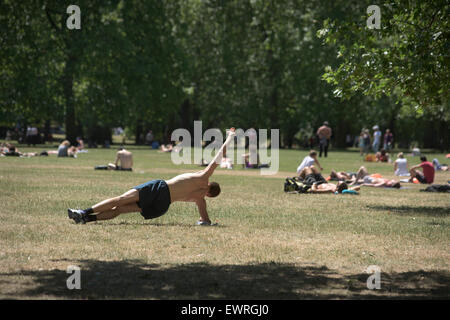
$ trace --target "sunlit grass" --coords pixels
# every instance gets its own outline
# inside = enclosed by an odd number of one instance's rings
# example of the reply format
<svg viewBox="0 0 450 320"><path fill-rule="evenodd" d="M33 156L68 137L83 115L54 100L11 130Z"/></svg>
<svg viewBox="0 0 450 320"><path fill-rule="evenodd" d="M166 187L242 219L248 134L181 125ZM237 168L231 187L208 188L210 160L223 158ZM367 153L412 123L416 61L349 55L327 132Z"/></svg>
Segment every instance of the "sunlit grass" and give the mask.
<svg viewBox="0 0 450 320"><path fill-rule="evenodd" d="M74 296L80 298L215 298L219 297L254 298L256 294L251 287L268 289L259 295L266 298L300 298L311 294L318 297L393 296L448 296L449 248L449 220L450 202L447 194L422 193L422 185L406 184L402 190L363 188L359 196L327 195L293 195L283 193L284 177L295 175L295 169L308 151L280 150L280 171L274 176L263 177L256 171L237 167L233 170L218 169L212 178L221 184L222 193L218 198L206 200L211 218L220 224L216 227L196 227L195 222L199 217L194 204L174 202L166 215L154 220L144 220L138 213L124 215L110 221L76 226L67 217L67 207L85 208L108 197L118 195L136 185L151 179L168 179L179 173L201 169L195 165L174 165L170 160L170 154L160 153L147 147L129 147L134 154L134 172L94 171L94 167L114 160L115 149L92 149L75 159L50 157L18 158L0 158L0 282L0 298L66 298L75 295L65 288L66 267L75 263L96 279L89 282ZM357 152L330 152L329 157L320 159L326 177L331 169L355 171L363 164L371 172L393 177L392 164L364 163ZM364 275L364 269L373 264L380 266L385 275L387 289L376 292L365 289L365 280L357 281L357 290L351 290L354 275ZM339 282L333 285L319 285L315 281L323 276L322 270L329 270ZM214 277L214 269L226 280L228 270L237 272L234 288ZM258 279L265 271L267 276L293 283L293 287L267 280L266 288ZM424 274L423 284L415 291L406 291L420 271ZM207 274L203 286L201 277L185 279L182 270L192 274L196 272ZM141 278L149 276L161 290L141 285ZM450 178L450 173L437 172L436 183L446 183ZM181 284L187 281L189 287L201 286L203 291L193 290L192 294ZM105 272L111 268L120 279L116 282ZM293 277L312 273L301 282ZM431 159L437 156L440 162L445 162L443 155L427 155ZM418 163L418 158L408 157L410 165ZM42 151L38 148L20 148L24 151ZM158 272L163 276L155 280L152 275ZM443 282L436 283L435 271ZM166 285L175 288L162 290ZM105 286L114 292L104 290Z"/></svg>

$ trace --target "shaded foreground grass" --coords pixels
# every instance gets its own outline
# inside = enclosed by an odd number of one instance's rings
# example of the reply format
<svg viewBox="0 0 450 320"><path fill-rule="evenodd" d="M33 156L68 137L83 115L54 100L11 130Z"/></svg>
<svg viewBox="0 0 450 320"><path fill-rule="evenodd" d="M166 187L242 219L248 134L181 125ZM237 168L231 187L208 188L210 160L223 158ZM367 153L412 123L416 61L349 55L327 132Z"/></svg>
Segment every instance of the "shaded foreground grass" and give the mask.
<svg viewBox="0 0 450 320"><path fill-rule="evenodd" d="M114 159L114 150L91 150L75 159L59 159L55 157L20 158L0 158L0 282L0 298L45 298L230 299L367 298L448 298L450 285L449 224L450 203L448 194L434 194L419 192L424 186L407 184L400 190L363 188L359 196L316 195L290 195L283 192L284 177L294 175L296 167L306 152L280 150L280 171L276 176L261 177L256 170L217 170L212 178L222 185L222 193L218 198L207 200L211 218L219 223L219 227L207 228L194 226L198 215L193 204L174 203L166 215L154 220L143 220L139 214L129 214L107 222L76 226L66 216L67 207L87 207L105 198L119 194L138 184L151 179L167 179L179 173L200 169L194 165L175 166L170 160L171 155L135 148L135 172L116 172L94 171L93 166L106 163ZM363 164L371 171L392 177L392 165L362 162L358 154L349 152L331 152L329 158L321 160L325 176L333 169L353 171ZM382 290L373 291L366 288L366 267L377 264L381 269ZM81 266L82 290L67 290L66 285L68 265ZM450 179L450 173L437 172L436 183L444 183ZM442 155L429 155L435 157L444 162ZM416 159L408 158L411 166Z"/></svg>
<svg viewBox="0 0 450 320"><path fill-rule="evenodd" d="M180 299L330 299L340 298L365 299L375 298L379 299L392 298L422 299L431 297L438 298L448 298L449 273L444 271L423 271L383 274L381 284L382 289L374 293L366 287L367 276L362 274L342 274L322 266L296 266L291 264L271 263L240 265L211 265L207 263L195 263L167 266L152 264L144 264L139 261L105 261L83 260L75 263L82 269L82 290L68 290L63 286L68 276L65 271L57 270L23 271L0 275L4 285L20 276L26 284L13 294L25 297L46 297L102 299L170 299L176 297Z"/></svg>

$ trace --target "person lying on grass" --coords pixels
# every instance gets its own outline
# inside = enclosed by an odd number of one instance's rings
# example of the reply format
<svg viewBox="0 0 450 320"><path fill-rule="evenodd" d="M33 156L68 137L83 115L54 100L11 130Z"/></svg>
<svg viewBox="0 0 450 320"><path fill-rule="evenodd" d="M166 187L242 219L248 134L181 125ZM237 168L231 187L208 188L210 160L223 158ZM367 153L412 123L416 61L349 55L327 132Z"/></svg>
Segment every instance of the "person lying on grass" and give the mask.
<svg viewBox="0 0 450 320"><path fill-rule="evenodd" d="M355 176L353 180L352 178L352 183L349 184L352 185L358 184L363 186L380 187L396 188L400 188L401 186L399 181L391 179L387 179L379 177L375 177L374 175L369 175L368 171L367 170L363 165L358 171L356 177Z"/></svg>
<svg viewBox="0 0 450 320"><path fill-rule="evenodd" d="M358 191L360 190L360 186L349 187L346 182L340 181L336 184L329 183L313 184L310 190L311 193L341 193L345 190L349 190Z"/></svg>
<svg viewBox="0 0 450 320"><path fill-rule="evenodd" d="M332 169L330 174L330 178L331 180L346 181L351 181L354 176L356 176L356 173L351 172L349 173L341 171L336 171L333 169Z"/></svg>
<svg viewBox="0 0 450 320"><path fill-rule="evenodd" d="M166 213L172 203L177 201L190 202L196 203L201 218L197 224L202 225L212 225L207 212L205 197L215 197L219 195L221 190L219 184L215 182L209 182L209 179L220 162L227 145L233 138L235 134L235 129L231 128L225 141L210 164L203 170L193 173L184 173L166 181L162 180L153 180L137 186L119 196L108 199L96 204L90 208L84 210L72 209L68 209L68 216L76 222L84 224L88 222L103 220L109 220L115 218L121 214L133 212L140 212L145 219L151 219L159 217Z"/></svg>
<svg viewBox="0 0 450 320"><path fill-rule="evenodd" d="M342 193L343 190L349 189L347 184L344 182L339 182L337 185L327 182L320 173L314 166L309 166L311 167L306 167L302 169L299 176L303 181L306 185L311 185L310 193L336 193L334 192ZM350 190L358 191L360 189L359 185L354 187L350 188Z"/></svg>

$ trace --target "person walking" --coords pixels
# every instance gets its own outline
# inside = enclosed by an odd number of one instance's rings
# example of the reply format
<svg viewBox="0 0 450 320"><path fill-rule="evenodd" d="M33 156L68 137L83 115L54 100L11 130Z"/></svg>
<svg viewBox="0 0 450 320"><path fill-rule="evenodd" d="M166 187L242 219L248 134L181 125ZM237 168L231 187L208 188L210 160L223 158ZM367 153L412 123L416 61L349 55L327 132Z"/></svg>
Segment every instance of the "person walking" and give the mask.
<svg viewBox="0 0 450 320"><path fill-rule="evenodd" d="M392 149L393 145L393 135L390 129L386 129L386 131L384 137L384 144L383 148L387 151L390 151Z"/></svg>
<svg viewBox="0 0 450 320"><path fill-rule="evenodd" d="M364 132L363 136L364 146L364 154L368 154L369 152L370 147L371 143L371 138L369 129L365 129Z"/></svg>

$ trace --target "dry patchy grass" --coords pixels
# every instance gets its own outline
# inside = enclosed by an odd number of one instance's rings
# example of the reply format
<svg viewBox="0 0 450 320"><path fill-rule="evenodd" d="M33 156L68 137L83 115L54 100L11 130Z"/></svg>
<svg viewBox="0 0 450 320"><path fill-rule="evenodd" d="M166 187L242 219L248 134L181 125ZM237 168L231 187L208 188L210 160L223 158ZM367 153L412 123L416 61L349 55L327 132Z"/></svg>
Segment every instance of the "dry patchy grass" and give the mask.
<svg viewBox="0 0 450 320"><path fill-rule="evenodd" d="M170 155L135 148L135 171L131 173L94 171L93 166L113 160L115 150L92 150L76 159L58 159L54 156L25 159L0 158L0 282L0 298L41 299L81 298L146 299L217 299L382 298L449 298L449 194L420 193L423 186L408 184L401 190L364 188L359 196L325 195L293 195L283 193L284 177L292 175L305 152L281 150L280 172L276 176L262 177L257 171L237 169L231 171L218 169L213 178L222 185L222 196L207 201L211 218L219 222L217 227L195 227L198 215L193 204L174 203L166 215L146 222L139 214L127 214L110 221L76 226L66 216L67 207L87 207L107 197L120 194L135 185L151 179L166 179L182 172L199 170L196 166L185 165L178 167L170 163ZM331 152L329 158L320 160L326 176L332 168L355 172L363 163L357 153ZM382 290L373 291L366 289L366 267L377 264L382 269ZM82 290L67 290L66 285L68 265L79 265L82 271ZM370 171L392 176L392 166L387 164L366 164ZM450 173L437 172L437 184L450 180Z"/></svg>

